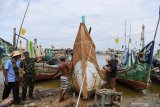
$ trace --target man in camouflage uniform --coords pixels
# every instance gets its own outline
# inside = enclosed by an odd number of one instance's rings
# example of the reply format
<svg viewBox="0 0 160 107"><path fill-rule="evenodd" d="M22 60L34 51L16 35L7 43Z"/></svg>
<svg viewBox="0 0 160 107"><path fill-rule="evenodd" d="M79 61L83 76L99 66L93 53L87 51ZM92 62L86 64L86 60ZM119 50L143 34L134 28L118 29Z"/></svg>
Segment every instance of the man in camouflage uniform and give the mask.
<svg viewBox="0 0 160 107"><path fill-rule="evenodd" d="M35 83L35 76L36 72L35 69L35 65L34 63L41 60L41 59L38 60L34 58L30 58L29 55L29 53L28 52L24 52L25 59L22 60L21 65L21 69L22 67L25 72L25 74L23 76L24 81L23 79L22 92L22 100L24 101L26 100L27 86L29 86L29 97L30 99L34 99L33 94L34 87Z"/></svg>

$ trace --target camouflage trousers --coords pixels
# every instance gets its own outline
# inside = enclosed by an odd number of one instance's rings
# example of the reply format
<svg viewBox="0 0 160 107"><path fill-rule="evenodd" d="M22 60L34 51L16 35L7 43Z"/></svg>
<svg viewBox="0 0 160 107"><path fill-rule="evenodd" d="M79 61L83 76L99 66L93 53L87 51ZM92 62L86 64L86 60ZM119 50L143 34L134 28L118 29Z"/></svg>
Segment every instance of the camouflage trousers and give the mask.
<svg viewBox="0 0 160 107"><path fill-rule="evenodd" d="M32 96L33 94L34 87L35 83L35 76L28 76L27 75L23 76L24 78L22 88L22 96L25 97L26 97L27 90L27 86L29 86L29 96Z"/></svg>

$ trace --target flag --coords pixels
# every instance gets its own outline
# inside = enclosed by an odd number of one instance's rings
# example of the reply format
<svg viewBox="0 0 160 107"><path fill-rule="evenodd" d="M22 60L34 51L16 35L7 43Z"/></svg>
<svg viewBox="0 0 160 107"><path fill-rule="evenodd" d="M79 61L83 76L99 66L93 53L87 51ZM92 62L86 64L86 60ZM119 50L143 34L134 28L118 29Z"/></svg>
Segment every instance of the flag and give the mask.
<svg viewBox="0 0 160 107"><path fill-rule="evenodd" d="M21 28L20 33L20 35L23 35L21 36L25 35L26 31L26 30L27 29Z"/></svg>
<svg viewBox="0 0 160 107"><path fill-rule="evenodd" d="M115 43L118 44L119 42L119 38L115 38Z"/></svg>
<svg viewBox="0 0 160 107"><path fill-rule="evenodd" d="M138 61L142 63L144 63L151 64L152 62L153 57L152 59L153 56L154 44L156 42L152 41L147 45L139 52L138 57Z"/></svg>
<svg viewBox="0 0 160 107"><path fill-rule="evenodd" d="M19 51L22 55L23 52L23 49L21 39L20 41Z"/></svg>
<svg viewBox="0 0 160 107"><path fill-rule="evenodd" d="M127 65L127 62L129 58L129 49L127 49L125 53L124 61L124 65Z"/></svg>

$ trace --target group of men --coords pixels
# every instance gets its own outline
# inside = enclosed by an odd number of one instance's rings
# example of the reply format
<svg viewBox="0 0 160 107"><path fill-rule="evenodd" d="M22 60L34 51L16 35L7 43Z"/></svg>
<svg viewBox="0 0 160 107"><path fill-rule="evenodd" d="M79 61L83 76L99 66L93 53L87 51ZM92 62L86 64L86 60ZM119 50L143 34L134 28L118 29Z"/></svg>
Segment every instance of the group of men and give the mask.
<svg viewBox="0 0 160 107"><path fill-rule="evenodd" d="M5 76L4 84L4 88L2 98L2 100L6 99L9 96L11 89L13 93L13 97L15 105L20 105L21 101L20 103L19 90L19 73L20 69L22 69L26 72L23 75L22 92L22 101L24 101L26 100L27 86L29 86L29 97L30 99L34 99L33 94L34 87L35 81L35 71L34 62L37 62L41 60L42 58L37 59L35 58L30 58L28 52L24 52L24 59L20 61L21 55L19 51L13 51L12 56L12 58L8 59L5 63L3 68L4 78Z"/></svg>
<svg viewBox="0 0 160 107"><path fill-rule="evenodd" d="M27 51L23 53L23 54L25 58L22 60L20 60L21 56L20 52L18 51L13 51L12 56L12 58L8 59L5 63L3 68L4 78L5 76L4 84L4 88L2 98L2 100L6 99L9 96L11 89L13 93L14 104L16 105L20 105L22 100L23 101L27 100L26 99L27 90L27 86L29 86L29 93L28 97L33 100L34 98L33 93L35 81L35 77L36 73L35 68L35 62L39 62L42 60L42 56L41 58L30 58L29 53ZM68 77L72 67L71 68L71 64L70 64L66 61L65 57L61 57L60 59L61 63L58 67L57 72L61 71L61 89L59 102L63 101L64 100L64 96L66 92L69 85L69 79ZM19 70L20 72L23 68L24 73L23 76L22 91L21 101L20 99L19 94Z"/></svg>
<svg viewBox="0 0 160 107"><path fill-rule="evenodd" d="M20 51L13 51L12 58L9 59L5 62L3 71L5 79L4 82L4 89L2 98L3 100L7 98L9 96L11 89L13 93L13 97L15 105L19 105L21 101L20 102L19 91L19 70L22 69L26 72L23 75L22 94L22 98L21 96L22 101L26 101L27 86L29 86L29 97L30 99L34 99L33 92L34 88L36 71L35 70L35 62L38 62L42 60L42 58L30 58L29 56L29 52L24 52L24 59L20 61L21 55L19 52ZM61 57L60 59L61 63L58 67L57 72L61 71L61 88L59 102L61 102L65 99L64 96L66 92L69 85L69 75L72 68L72 63L68 63L65 58L66 57ZM110 84L113 91L116 91L115 84L115 80L117 73L117 64L118 62L116 58L112 58L109 62L107 59L108 64L102 68L110 72Z"/></svg>

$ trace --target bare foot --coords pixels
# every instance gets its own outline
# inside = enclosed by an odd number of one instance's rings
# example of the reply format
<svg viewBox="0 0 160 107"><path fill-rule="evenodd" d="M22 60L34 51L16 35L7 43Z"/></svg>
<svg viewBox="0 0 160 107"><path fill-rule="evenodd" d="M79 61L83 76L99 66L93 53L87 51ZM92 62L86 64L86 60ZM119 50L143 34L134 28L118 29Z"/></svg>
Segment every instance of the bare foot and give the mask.
<svg viewBox="0 0 160 107"><path fill-rule="evenodd" d="M64 101L64 97L62 98L61 98L57 101L59 102L63 102Z"/></svg>

